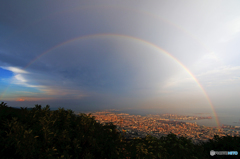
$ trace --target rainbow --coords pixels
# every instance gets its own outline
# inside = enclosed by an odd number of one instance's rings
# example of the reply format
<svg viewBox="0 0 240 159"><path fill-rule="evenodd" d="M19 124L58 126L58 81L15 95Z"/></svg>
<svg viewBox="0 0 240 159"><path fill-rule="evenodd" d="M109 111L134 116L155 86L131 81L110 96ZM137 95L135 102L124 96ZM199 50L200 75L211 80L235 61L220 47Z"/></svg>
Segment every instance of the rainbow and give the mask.
<svg viewBox="0 0 240 159"><path fill-rule="evenodd" d="M41 57L45 55L55 49L61 46L68 44L77 40L89 38L104 37L116 37L125 38L141 42L156 49L161 53L169 57L173 60L185 70L195 81L200 88L207 100L212 110L214 117L216 121L217 126L220 128L220 126L218 118L216 112L212 103L206 92L195 76L191 73L189 69L185 66L177 59L165 50L158 46L145 40L138 38L126 35L116 34L94 34L92 35L88 35L77 37L61 43L53 47L42 53L31 61L30 62L30 63L25 66L24 69L28 68L31 65Z"/></svg>

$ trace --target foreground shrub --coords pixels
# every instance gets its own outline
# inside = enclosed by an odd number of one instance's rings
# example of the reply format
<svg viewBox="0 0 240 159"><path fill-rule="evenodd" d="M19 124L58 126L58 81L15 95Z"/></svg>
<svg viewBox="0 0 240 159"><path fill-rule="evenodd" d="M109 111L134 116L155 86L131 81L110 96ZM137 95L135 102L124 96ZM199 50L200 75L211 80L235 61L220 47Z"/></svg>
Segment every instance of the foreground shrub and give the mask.
<svg viewBox="0 0 240 159"><path fill-rule="evenodd" d="M35 105L35 107L30 110L26 108L17 109L9 107L3 101L0 105L0 154L1 158L12 159L22 159L42 158L53 159L57 158L76 159L119 159L123 158L126 159L197 159L220 158L239 158L239 156L210 156L210 151L236 151L240 152L240 137L232 137L228 136L222 137L216 136L207 142L202 142L198 144L193 144L192 140L188 139L185 137L178 137L174 134L170 134L165 137L158 139L149 135L144 138L126 139L117 131L116 126L110 123L105 125L98 123L94 118L89 115L84 114L76 115L70 110L64 110L62 107L55 111L51 111L49 106L42 108L41 105Z"/></svg>
<svg viewBox="0 0 240 159"><path fill-rule="evenodd" d="M42 109L41 105L37 105L32 110L22 109L11 110L15 108L9 108L8 113L8 118L2 118L1 119L1 136L0 141L1 145L1 157L6 158L79 158L118 158L122 155L118 152L122 149L120 147L121 138L120 134L116 130L116 126L109 124L103 126L95 121L94 118L89 115L81 114L77 116L70 110L65 110L60 108L56 111L50 111L49 105ZM18 111L20 115L16 115L15 111ZM5 109L7 107L0 107Z"/></svg>

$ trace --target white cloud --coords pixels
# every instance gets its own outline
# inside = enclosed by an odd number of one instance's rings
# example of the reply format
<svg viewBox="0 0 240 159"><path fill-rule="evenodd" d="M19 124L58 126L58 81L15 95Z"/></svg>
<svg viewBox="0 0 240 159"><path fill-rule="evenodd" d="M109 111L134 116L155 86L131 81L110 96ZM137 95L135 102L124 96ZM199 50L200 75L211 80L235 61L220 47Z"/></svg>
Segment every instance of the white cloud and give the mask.
<svg viewBox="0 0 240 159"><path fill-rule="evenodd" d="M210 53L205 54L195 62L196 63L192 66L193 70L197 71L201 71L202 73L202 71L214 69L220 67L224 65L224 61L223 58L214 52L210 52Z"/></svg>
<svg viewBox="0 0 240 159"><path fill-rule="evenodd" d="M212 52L208 54L207 54L202 57L202 60L212 60L220 62L223 60L221 59L220 58L220 57L215 54L217 53Z"/></svg>
<svg viewBox="0 0 240 159"><path fill-rule="evenodd" d="M37 75L34 73L32 73L16 67L0 67L6 70L12 71L14 74L14 75L11 80L11 84L17 85L30 88L34 88L39 91L35 92L27 91L22 95L25 97L30 97L35 99L35 97L38 98L43 97L47 99L48 98L56 97L67 98L67 99L70 98L79 99L86 96L86 94L84 94L80 91L78 90L74 90L61 87L53 86L54 85L49 85L49 83L45 83L42 85L36 84L36 82L39 83L39 82L42 83L43 82L41 78L40 79L35 77Z"/></svg>
<svg viewBox="0 0 240 159"><path fill-rule="evenodd" d="M222 87L228 85L235 86L237 83L240 84L240 66L226 66L222 67L212 70L206 72L198 75L196 76L199 80L202 83L208 86L215 86Z"/></svg>
<svg viewBox="0 0 240 159"><path fill-rule="evenodd" d="M44 88L45 88L45 86L37 85L29 84L29 82L22 74L18 74L16 75L15 75L12 82L13 82L13 84L21 85L26 87L35 88L39 88L37 89Z"/></svg>
<svg viewBox="0 0 240 159"><path fill-rule="evenodd" d="M24 83L28 81L20 74L18 74L14 76L16 80L22 83Z"/></svg>
<svg viewBox="0 0 240 159"><path fill-rule="evenodd" d="M0 66L2 68L6 70L12 71L15 75L13 77L11 83L12 81L12 84L22 85L22 86L34 88L44 88L44 86L36 85L29 84L30 81L26 79L27 78L23 75L26 74L30 74L30 73L22 69L15 67L2 67Z"/></svg>
<svg viewBox="0 0 240 159"><path fill-rule="evenodd" d="M15 67L0 67L2 68L13 72L14 73L28 73L28 72L22 69Z"/></svg>
<svg viewBox="0 0 240 159"><path fill-rule="evenodd" d="M230 76L231 78L235 76L239 76L240 74L240 66L225 66L223 67L222 67L212 70L206 72L198 75L196 76L198 77L210 75L215 76L217 75L221 75L226 77L226 75Z"/></svg>
<svg viewBox="0 0 240 159"><path fill-rule="evenodd" d="M236 87L236 85L240 85L240 66L221 66L223 67L216 68L203 73L199 74L195 76L196 78L203 87L209 87L216 86L220 88L226 87L227 86L232 87ZM176 89L180 91L188 90L191 91L195 89L197 85L196 81L191 77L187 78L188 77L180 76L180 75L173 78L167 80L161 89L161 91L171 90L172 89Z"/></svg>
<svg viewBox="0 0 240 159"><path fill-rule="evenodd" d="M240 19L236 19L230 23L229 22L229 26L228 27L231 34L235 34L239 32L240 32Z"/></svg>
<svg viewBox="0 0 240 159"><path fill-rule="evenodd" d="M219 42L225 43L226 42L227 42L236 36L236 33L237 35L240 31L240 18L236 18L238 19L235 19L229 22L219 30L220 35L222 35L222 37L221 37Z"/></svg>

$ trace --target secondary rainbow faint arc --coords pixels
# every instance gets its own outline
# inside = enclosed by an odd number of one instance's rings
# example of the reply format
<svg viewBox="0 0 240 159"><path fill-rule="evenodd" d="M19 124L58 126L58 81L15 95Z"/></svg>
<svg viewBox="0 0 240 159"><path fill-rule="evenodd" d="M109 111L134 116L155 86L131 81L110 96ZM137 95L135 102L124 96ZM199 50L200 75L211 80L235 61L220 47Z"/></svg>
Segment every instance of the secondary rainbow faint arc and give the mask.
<svg viewBox="0 0 240 159"><path fill-rule="evenodd" d="M193 78L202 91L208 102L213 112L213 114L215 118L217 126L220 127L219 121L213 105L211 101L206 92L202 86L196 78L190 71L186 66L185 66L177 59L165 50L154 44L148 41L138 38L127 35L117 34L91 34L93 35L88 35L77 37L61 43L53 47L42 53L34 59L27 65L23 68L25 69L27 68L37 60L44 55L61 46L72 42L78 40L87 38L100 37L119 37L126 38L142 42L157 49L158 50L162 53L163 53L178 63L181 67L185 69L189 75Z"/></svg>

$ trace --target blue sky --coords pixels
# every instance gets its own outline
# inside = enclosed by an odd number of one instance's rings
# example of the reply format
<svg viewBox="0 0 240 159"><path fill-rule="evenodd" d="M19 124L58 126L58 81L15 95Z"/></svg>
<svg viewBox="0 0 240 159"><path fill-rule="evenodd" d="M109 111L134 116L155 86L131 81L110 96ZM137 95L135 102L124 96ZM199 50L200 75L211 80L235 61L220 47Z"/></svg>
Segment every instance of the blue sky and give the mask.
<svg viewBox="0 0 240 159"><path fill-rule="evenodd" d="M4 80L2 81L7 80L13 76L13 72L6 69L0 68L0 73L2 76L1 80Z"/></svg>
<svg viewBox="0 0 240 159"><path fill-rule="evenodd" d="M75 110L92 109L151 108L175 110L198 110L202 108L212 111L204 94L193 76L197 79L217 110L227 108L239 111L240 77L240 18L239 1L185 1L110 1L106 0L100 1L44 1L19 2L8 1L0 2L0 100L8 103L12 106L24 106L31 107L35 104L49 104L54 107L60 106ZM186 69L190 70L192 77Z"/></svg>

